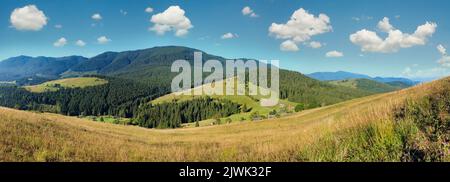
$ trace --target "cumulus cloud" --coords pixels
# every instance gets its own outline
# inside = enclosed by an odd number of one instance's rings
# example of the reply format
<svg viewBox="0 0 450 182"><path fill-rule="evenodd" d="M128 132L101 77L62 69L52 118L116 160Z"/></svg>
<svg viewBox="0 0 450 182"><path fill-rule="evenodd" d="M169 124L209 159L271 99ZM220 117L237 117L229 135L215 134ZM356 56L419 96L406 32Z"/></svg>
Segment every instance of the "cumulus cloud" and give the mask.
<svg viewBox="0 0 450 182"><path fill-rule="evenodd" d="M283 51L298 51L299 49L297 45L296 45L294 41L290 40L287 40L283 42L280 45L280 50Z"/></svg>
<svg viewBox="0 0 450 182"><path fill-rule="evenodd" d="M105 44L111 41L111 39L109 39L105 36L100 36L102 37L97 38L97 43L101 44Z"/></svg>
<svg viewBox="0 0 450 182"><path fill-rule="evenodd" d="M446 68L441 67L437 67L426 69L421 69L417 70L412 68L408 66L402 71L401 76L407 77L410 78L437 78L448 75L449 74L449 70Z"/></svg>
<svg viewBox="0 0 450 182"><path fill-rule="evenodd" d="M260 16L258 15L248 6L244 7L242 10L242 14L245 16L256 17Z"/></svg>
<svg viewBox="0 0 450 182"><path fill-rule="evenodd" d="M148 7L144 10L146 11L144 12L151 13L154 11L152 7Z"/></svg>
<svg viewBox="0 0 450 182"><path fill-rule="evenodd" d="M59 39L52 44L56 47L62 47L67 44L67 42L66 38L63 37Z"/></svg>
<svg viewBox="0 0 450 182"><path fill-rule="evenodd" d="M388 32L394 29L394 27L390 24L389 19L390 18L385 17L380 21L379 22L377 26L380 30L384 32Z"/></svg>
<svg viewBox="0 0 450 182"><path fill-rule="evenodd" d="M220 39L228 39L237 38L238 36L239 35L235 34L228 32L230 33L226 33L220 37L222 38Z"/></svg>
<svg viewBox="0 0 450 182"><path fill-rule="evenodd" d="M78 40L75 42L75 46L76 45L80 47L83 47L87 44L82 40Z"/></svg>
<svg viewBox="0 0 450 182"><path fill-rule="evenodd" d="M286 39L291 41L289 42L295 44L303 42L310 40L312 36L326 33L332 31L332 27L330 24L330 18L324 14L320 14L316 16L307 12L307 11L302 8L300 8L293 13L290 19L286 23L282 24L272 23L269 29L269 34L279 39Z"/></svg>
<svg viewBox="0 0 450 182"><path fill-rule="evenodd" d="M61 29L63 26L59 24L57 24L53 26L57 29Z"/></svg>
<svg viewBox="0 0 450 182"><path fill-rule="evenodd" d="M308 46L315 49L323 47L321 46L323 45L319 42L315 41L310 41L312 42L309 42Z"/></svg>
<svg viewBox="0 0 450 182"><path fill-rule="evenodd" d="M441 57L438 61L438 63L442 65L442 66L449 67L450 67L450 55L449 57L446 51L446 49L443 45L439 44L437 47L438 50L441 55Z"/></svg>
<svg viewBox="0 0 450 182"><path fill-rule="evenodd" d="M12 26L13 27L18 30L27 31L38 31L42 29L47 23L47 18L43 11L39 10L36 5L28 5L21 8L18 8L14 9L10 16L10 22Z"/></svg>
<svg viewBox="0 0 450 182"><path fill-rule="evenodd" d="M337 57L342 57L345 55L341 52L337 51L330 51L326 53L326 57L332 58Z"/></svg>
<svg viewBox="0 0 450 182"><path fill-rule="evenodd" d="M363 52L372 52L389 53L396 52L402 48L407 48L420 45L423 45L427 42L428 38L432 36L436 30L437 24L432 22L426 22L425 24L418 26L415 32L411 34L404 33L394 27L389 23L389 19L385 17L378 24L378 28L385 32L389 35L384 39L377 35L377 33L369 30L363 29L355 33L350 35L350 41L354 44L360 46Z"/></svg>
<svg viewBox="0 0 450 182"><path fill-rule="evenodd" d="M102 20L102 16L98 13L96 13L91 16L92 19L97 21Z"/></svg>
<svg viewBox="0 0 450 182"><path fill-rule="evenodd" d="M193 26L190 21L188 17L185 16L185 11L178 6L171 6L163 12L152 16L151 20L150 21L155 24L154 25L154 26L149 28L150 31L154 31L155 32L159 35L163 35L168 31L174 31L176 36L183 36L187 34L189 30L189 29L193 28Z"/></svg>

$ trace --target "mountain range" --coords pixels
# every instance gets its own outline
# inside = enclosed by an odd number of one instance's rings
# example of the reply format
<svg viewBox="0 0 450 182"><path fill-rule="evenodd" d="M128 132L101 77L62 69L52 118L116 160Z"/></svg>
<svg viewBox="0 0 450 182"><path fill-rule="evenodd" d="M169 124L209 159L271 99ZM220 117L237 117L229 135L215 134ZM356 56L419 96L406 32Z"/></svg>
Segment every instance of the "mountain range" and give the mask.
<svg viewBox="0 0 450 182"><path fill-rule="evenodd" d="M173 60L182 59L189 60L193 60L193 53L200 50L185 47L175 46L165 46L163 47L156 47L147 49L119 52L106 52L90 58L86 58L81 56L70 56L57 58L40 56L40 57L19 56L10 58L0 62L0 81L18 81L18 83L28 83L24 79L40 80L45 81L62 77L70 77L88 74L117 75L133 78L137 77L151 79L149 80L162 79L158 75L171 64ZM421 82L405 78L391 77L372 77L367 75L341 71L336 72L317 72L305 75L308 77L323 81L358 79L368 79L383 83L388 83L396 85L412 86ZM203 51L203 60L215 59L221 61L227 60L222 57L208 54ZM152 70L149 74L148 69Z"/></svg>
<svg viewBox="0 0 450 182"><path fill-rule="evenodd" d="M39 84L49 80L70 77L76 77L86 75L99 75L111 77L117 77L134 81L155 87L170 90L170 86L172 79L177 73L171 73L170 68L173 61L181 59L193 62L194 56L194 52L202 52L204 61L214 59L223 62L228 59L215 55L211 55L200 50L186 47L176 46L165 46L138 50L118 52L106 52L90 58L86 58L79 56L74 56L58 58L21 56L8 59L4 61L0 62L0 81L15 81L19 85ZM304 103L311 107L315 107L337 103L346 100L369 95L374 93L373 89L361 89L356 86L349 87L345 85L334 84L321 81L306 76L298 72L280 69L280 97L289 101L299 103ZM372 82L362 82L365 83L370 83L370 85L365 84L364 88L373 88L379 86Z"/></svg>
<svg viewBox="0 0 450 182"><path fill-rule="evenodd" d="M412 86L417 84L421 82L419 81L413 80L405 78L397 77L372 77L367 75L348 72L342 71L339 71L335 72L316 72L309 74L307 74L307 76L318 80L325 81L343 80L356 79L367 79L372 80L383 83L387 83L395 85L401 85Z"/></svg>
<svg viewBox="0 0 450 182"><path fill-rule="evenodd" d="M0 81L10 81L19 80L24 78L37 76L45 78L50 78L54 79L59 77L60 74L77 65L88 60L87 58L80 56L72 56L56 58L50 57L37 57L21 56L13 57L0 62Z"/></svg>

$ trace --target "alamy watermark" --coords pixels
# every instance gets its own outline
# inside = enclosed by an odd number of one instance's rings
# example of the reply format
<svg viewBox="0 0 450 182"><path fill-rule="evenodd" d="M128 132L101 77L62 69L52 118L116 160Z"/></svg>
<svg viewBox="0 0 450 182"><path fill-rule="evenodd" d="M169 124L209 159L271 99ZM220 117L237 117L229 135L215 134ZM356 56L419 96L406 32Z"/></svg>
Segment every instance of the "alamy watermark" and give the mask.
<svg viewBox="0 0 450 182"><path fill-rule="evenodd" d="M181 72L173 78L171 86L172 92L178 95L230 95L247 95L252 96L260 101L261 106L274 106L278 104L279 100L279 60L271 60L269 64L266 60L259 60L258 62L254 60L225 60L225 73L223 63L217 60L208 60L203 64L202 52L194 52L193 68L191 63L185 60L178 60L174 61L171 67L171 72ZM210 73L205 78L203 72ZM270 77L267 76L270 71ZM270 64L270 70L268 68Z"/></svg>

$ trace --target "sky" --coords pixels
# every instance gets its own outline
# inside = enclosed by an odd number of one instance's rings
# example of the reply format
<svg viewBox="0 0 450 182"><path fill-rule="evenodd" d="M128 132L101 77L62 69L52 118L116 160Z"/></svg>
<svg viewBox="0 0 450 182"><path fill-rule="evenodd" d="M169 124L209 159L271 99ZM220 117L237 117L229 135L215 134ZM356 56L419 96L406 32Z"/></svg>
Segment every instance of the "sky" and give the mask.
<svg viewBox="0 0 450 182"><path fill-rule="evenodd" d="M171 45L186 46L202 50L208 53L229 58L249 58L265 60L280 60L280 67L305 73L324 71L346 71L374 76L397 76L420 79L442 77L450 74L450 57L445 49L450 47L450 11L450 1L444 0L376 0L348 0L344 1L322 0L226 0L212 0L208 1L196 0L163 1L149 0L67 0L63 1L51 0L1 0L0 5L0 60L21 55L54 57L76 55L91 57L106 51L124 51Z"/></svg>

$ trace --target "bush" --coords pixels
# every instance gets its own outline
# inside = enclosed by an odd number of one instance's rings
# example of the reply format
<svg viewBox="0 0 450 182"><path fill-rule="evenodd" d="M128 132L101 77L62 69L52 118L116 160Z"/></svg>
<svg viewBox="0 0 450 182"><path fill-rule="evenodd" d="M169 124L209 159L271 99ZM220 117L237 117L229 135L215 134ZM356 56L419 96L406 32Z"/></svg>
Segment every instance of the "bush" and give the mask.
<svg viewBox="0 0 450 182"><path fill-rule="evenodd" d="M296 111L294 112L298 112L301 111L305 109L305 105L302 103L300 103L296 105L294 110Z"/></svg>
<svg viewBox="0 0 450 182"><path fill-rule="evenodd" d="M252 112L250 115L250 120L254 121L255 120L261 120L262 118L259 114L259 112L255 111L256 112Z"/></svg>
<svg viewBox="0 0 450 182"><path fill-rule="evenodd" d="M220 125L221 123L221 119L220 118L216 118L213 124L216 125Z"/></svg>
<svg viewBox="0 0 450 182"><path fill-rule="evenodd" d="M277 113L277 111L275 110L273 110L269 112L269 115L276 115Z"/></svg>

